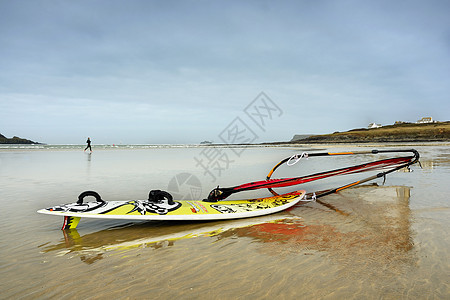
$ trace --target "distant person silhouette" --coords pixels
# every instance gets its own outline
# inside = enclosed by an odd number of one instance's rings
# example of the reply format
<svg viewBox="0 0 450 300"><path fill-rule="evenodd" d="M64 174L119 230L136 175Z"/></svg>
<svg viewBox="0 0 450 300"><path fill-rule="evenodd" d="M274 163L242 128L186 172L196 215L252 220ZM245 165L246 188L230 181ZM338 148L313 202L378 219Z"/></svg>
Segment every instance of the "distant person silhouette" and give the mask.
<svg viewBox="0 0 450 300"><path fill-rule="evenodd" d="M87 142L86 140L87 145L85 149L84 150L85 152L88 148L90 151L91 152L92 152L91 143L90 137L88 137Z"/></svg>

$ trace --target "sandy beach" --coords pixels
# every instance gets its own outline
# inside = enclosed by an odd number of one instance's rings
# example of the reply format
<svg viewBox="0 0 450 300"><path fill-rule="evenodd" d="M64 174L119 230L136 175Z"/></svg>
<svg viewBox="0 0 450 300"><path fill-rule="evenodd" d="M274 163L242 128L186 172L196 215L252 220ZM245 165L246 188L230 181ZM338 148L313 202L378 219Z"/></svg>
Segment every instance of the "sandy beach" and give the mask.
<svg viewBox="0 0 450 300"><path fill-rule="evenodd" d="M397 172L377 181L322 198L329 206L312 202L273 215L250 219L210 222L134 222L111 220L81 220L77 230L61 232L62 218L37 214L37 209L75 201L83 190L96 190L106 200L145 199L152 188L170 191L176 199L204 198L215 186L231 186L263 178L278 161L295 153L314 151L353 150L356 145L309 145L282 147L255 146L242 148L133 145L116 147L96 146L92 154L84 153L81 146L70 145L0 148L1 242L0 246L2 299L46 299L50 298L87 299L304 299L449 299L449 246L450 204L449 199L450 153L448 144L436 143L427 146L406 144L382 146L394 148L415 148L420 152L422 169L418 164L412 167L413 172ZM361 161L346 157L333 160L308 160L293 168L282 169L276 176L287 176L313 171L318 167L331 169L338 164L353 164ZM254 197L269 195L265 190L238 196ZM323 183L315 183L301 188L313 190L322 188Z"/></svg>

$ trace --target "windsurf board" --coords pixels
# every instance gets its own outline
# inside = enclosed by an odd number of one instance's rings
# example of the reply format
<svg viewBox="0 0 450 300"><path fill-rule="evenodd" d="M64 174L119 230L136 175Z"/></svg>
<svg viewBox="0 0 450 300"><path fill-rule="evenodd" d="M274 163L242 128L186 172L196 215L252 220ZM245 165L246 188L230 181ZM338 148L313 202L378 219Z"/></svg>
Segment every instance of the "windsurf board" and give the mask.
<svg viewBox="0 0 450 300"><path fill-rule="evenodd" d="M106 201L96 197L96 202L86 202L80 201L73 203L55 206L39 210L38 213L62 216L66 218L62 229L69 229L77 227L80 218L116 219L129 220L187 221L199 221L214 220L235 219L262 216L285 210L295 205L304 198L305 191L300 190L294 192L270 197L242 200L227 200L216 202L209 202L198 200L167 201L167 199L158 201L140 200L116 201Z"/></svg>

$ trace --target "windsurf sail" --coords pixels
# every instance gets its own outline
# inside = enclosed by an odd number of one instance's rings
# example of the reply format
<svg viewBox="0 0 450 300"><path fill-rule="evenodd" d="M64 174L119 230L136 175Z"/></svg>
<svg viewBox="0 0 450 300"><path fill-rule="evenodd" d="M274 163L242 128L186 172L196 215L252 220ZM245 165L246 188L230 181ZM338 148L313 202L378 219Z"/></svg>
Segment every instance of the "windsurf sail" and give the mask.
<svg viewBox="0 0 450 300"><path fill-rule="evenodd" d="M320 192L316 197L323 196L339 191L343 189L385 176L389 173L408 167L419 161L419 152L413 149L407 150L380 150L362 151L333 153L327 152L295 154L289 157L284 159L274 166L267 176L265 180L252 182L232 187L225 188L217 187L210 192L206 201L214 202L225 199L229 196L237 192L253 190L264 188L268 188L273 195L278 195L272 188L286 187L301 184L334 176L361 173L370 171L383 170L383 171L372 176L356 181L350 183L337 188ZM383 159L375 161L347 167L326 171L316 173L304 176L287 178L273 179L271 177L275 171L284 164L291 166L297 163L304 158L327 156L352 155L383 154L387 153L411 153L408 155Z"/></svg>

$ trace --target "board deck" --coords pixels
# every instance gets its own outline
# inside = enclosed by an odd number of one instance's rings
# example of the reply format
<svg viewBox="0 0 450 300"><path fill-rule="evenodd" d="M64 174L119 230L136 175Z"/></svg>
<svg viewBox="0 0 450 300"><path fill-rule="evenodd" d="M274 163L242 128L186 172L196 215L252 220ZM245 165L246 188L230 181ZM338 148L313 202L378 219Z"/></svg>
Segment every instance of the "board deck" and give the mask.
<svg viewBox="0 0 450 300"><path fill-rule="evenodd" d="M140 220L212 220L233 219L253 217L271 214L284 210L291 207L296 204L304 198L305 191L301 190L281 195L262 198L242 200L231 200L215 202L195 201L174 201L172 205L166 201L162 200L156 203L145 200L115 201L89 202L80 204L76 203L55 206L48 208L39 210L38 213L63 216L65 217L115 219ZM75 228L80 219L70 218L66 222L77 222L69 228Z"/></svg>

